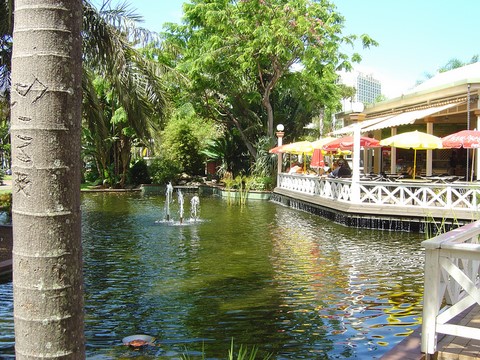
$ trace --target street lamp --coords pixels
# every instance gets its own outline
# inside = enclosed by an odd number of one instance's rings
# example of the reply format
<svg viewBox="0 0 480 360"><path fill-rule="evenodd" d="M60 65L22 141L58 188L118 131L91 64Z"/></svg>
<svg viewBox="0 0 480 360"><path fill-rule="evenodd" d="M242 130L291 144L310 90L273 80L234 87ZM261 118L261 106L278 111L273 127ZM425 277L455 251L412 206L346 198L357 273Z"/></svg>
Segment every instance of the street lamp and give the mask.
<svg viewBox="0 0 480 360"><path fill-rule="evenodd" d="M284 130L284 125L282 124L278 124L276 128L277 132L276 131L277 141L277 146L282 146L283 142ZM277 155L278 160L277 169L278 174L280 174L282 169L283 159L283 155L280 151Z"/></svg>

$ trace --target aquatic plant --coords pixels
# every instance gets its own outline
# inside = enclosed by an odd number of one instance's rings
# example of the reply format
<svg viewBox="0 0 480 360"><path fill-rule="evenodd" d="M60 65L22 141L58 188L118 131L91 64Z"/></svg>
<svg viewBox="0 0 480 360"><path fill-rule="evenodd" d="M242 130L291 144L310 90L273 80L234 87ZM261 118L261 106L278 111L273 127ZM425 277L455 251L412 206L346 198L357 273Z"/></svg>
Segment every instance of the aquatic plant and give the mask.
<svg viewBox="0 0 480 360"><path fill-rule="evenodd" d="M226 191L227 191L227 201L230 205L231 201L231 190L233 187L235 183L235 181L232 176L231 173L227 173L225 177L222 180L223 184L224 183Z"/></svg>
<svg viewBox="0 0 480 360"><path fill-rule="evenodd" d="M432 215L428 215L425 219L425 238L428 239L438 236L449 231L453 228L457 228L461 226L461 225L455 215L451 224L447 224L445 216L440 220L435 219Z"/></svg>
<svg viewBox="0 0 480 360"><path fill-rule="evenodd" d="M258 348L254 345L250 351L247 346L241 345L237 353L235 353L234 344L234 340L232 339L227 359L230 360L256 360L257 358ZM263 360L268 360L272 358L272 354L268 354L261 359ZM202 346L202 360L206 359L205 355L206 357L204 346ZM191 360L190 356L183 354L182 356L182 360Z"/></svg>

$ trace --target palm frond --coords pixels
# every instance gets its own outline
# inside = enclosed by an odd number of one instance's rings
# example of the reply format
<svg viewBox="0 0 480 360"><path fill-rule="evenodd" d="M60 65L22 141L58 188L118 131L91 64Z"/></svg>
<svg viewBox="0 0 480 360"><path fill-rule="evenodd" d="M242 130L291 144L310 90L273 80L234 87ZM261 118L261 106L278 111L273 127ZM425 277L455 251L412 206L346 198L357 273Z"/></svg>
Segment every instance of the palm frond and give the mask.
<svg viewBox="0 0 480 360"><path fill-rule="evenodd" d="M84 0L84 60L87 65L109 80L118 95L120 105L125 109L138 137L145 138L149 136L150 129L164 117L166 106L166 97L161 75L152 60L145 59L138 50L132 46L132 41L136 43L152 39L151 34L137 27L136 24L140 17L131 12L126 2L113 9L107 1L98 12L89 1Z"/></svg>
<svg viewBox="0 0 480 360"><path fill-rule="evenodd" d="M0 0L0 95L7 93L10 86L11 60L12 50L13 17L13 0Z"/></svg>

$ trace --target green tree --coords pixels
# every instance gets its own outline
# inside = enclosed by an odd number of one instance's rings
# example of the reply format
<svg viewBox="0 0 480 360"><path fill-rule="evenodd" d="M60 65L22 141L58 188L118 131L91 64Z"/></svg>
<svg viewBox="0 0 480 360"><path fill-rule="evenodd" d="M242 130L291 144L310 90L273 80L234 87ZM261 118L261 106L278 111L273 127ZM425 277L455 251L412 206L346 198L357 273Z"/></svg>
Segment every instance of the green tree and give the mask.
<svg viewBox="0 0 480 360"><path fill-rule="evenodd" d="M161 144L160 149L161 157L167 161L173 163L175 167L191 175L199 175L204 173L204 165L205 157L202 151L207 145L208 141L217 137L219 133L212 122L204 119L198 116L191 105L187 103L177 108L172 115L165 128L160 139Z"/></svg>
<svg viewBox="0 0 480 360"><path fill-rule="evenodd" d="M83 41L84 71L82 81L85 95L83 109L84 125L88 130L90 143L86 144L90 152L102 158L98 163L108 167L109 163L105 158L105 143L109 137L109 128L105 126L109 121L104 120L93 82L99 74L111 84L118 104L125 112L125 120L135 136L127 136L120 140L125 144L119 153L127 160L126 150L131 144L128 139L142 139L146 144L151 135L152 131L158 129L158 125L165 116L166 110L166 102L164 86L161 78L166 70L147 58L135 46L149 43L156 39L153 34L138 27L137 24L142 18L134 13L126 2L112 8L107 0L99 10L88 0L83 0ZM8 95L12 41L11 33L13 6L13 0L0 0L0 20L6 20L0 23L0 89L6 89ZM122 185L125 178L122 164L118 173Z"/></svg>
<svg viewBox="0 0 480 360"><path fill-rule="evenodd" d="M0 0L0 96L7 91L10 86L11 58L12 51L13 13L13 0Z"/></svg>
<svg viewBox="0 0 480 360"><path fill-rule="evenodd" d="M330 104L339 98L336 88L337 70L351 67L349 56L339 51L343 44L353 44L357 36L342 36L343 18L335 10L334 5L327 1L297 0L293 1L275 0L244 0L240 1L216 0L195 0L184 5L184 25L171 26L166 38L170 42L183 47L179 66L191 80L190 90L205 115L236 128L252 157L256 156L255 142L260 135L274 136L274 105L272 101L276 90L295 66L302 70L297 72L306 97L321 104ZM363 34L360 38L364 46L377 44L369 37ZM361 56L354 54L350 60L359 61Z"/></svg>
<svg viewBox="0 0 480 360"><path fill-rule="evenodd" d="M132 147L137 143L148 144L153 132L157 131L167 112L165 89L162 77L166 70L151 59L142 51L136 49L133 44L145 44L152 40L151 34L138 28L136 24L141 18L131 11L126 3L110 9L108 1L99 11L87 1L84 1L84 56L85 60L84 81L85 96L84 109L85 126L88 130L89 147L96 158L97 166L101 175L108 174L109 182L116 182L122 188L125 184L127 171L130 165Z"/></svg>
<svg viewBox="0 0 480 360"><path fill-rule="evenodd" d="M14 230L13 249L13 282L16 359L85 359L85 346L83 326L83 292L80 203L80 141L82 92L81 49L82 5L81 0L16 0L11 96L12 114L11 132L13 157L13 207L12 222Z"/></svg>
<svg viewBox="0 0 480 360"><path fill-rule="evenodd" d="M209 159L219 161L217 172L220 177L234 177L241 173L245 173L249 170L248 152L240 138L238 131L234 128L229 131L224 132L223 135L215 139L208 141L206 148L201 152Z"/></svg>
<svg viewBox="0 0 480 360"><path fill-rule="evenodd" d="M194 133L192 126L183 121L181 122L175 122L175 127L166 129L164 133L164 141L162 145L164 156L167 160L172 162L188 174L197 175L202 174L203 166L203 159L200 155L200 144Z"/></svg>
<svg viewBox="0 0 480 360"><path fill-rule="evenodd" d="M125 110L120 104L117 92L110 82L101 77L97 76L93 83L99 115L94 121L86 121L86 127L84 128L82 142L86 161L92 160L96 163L97 170L102 179L112 186L117 185L121 187L125 185L128 170L130 165L132 154L132 147L139 142L138 136Z"/></svg>

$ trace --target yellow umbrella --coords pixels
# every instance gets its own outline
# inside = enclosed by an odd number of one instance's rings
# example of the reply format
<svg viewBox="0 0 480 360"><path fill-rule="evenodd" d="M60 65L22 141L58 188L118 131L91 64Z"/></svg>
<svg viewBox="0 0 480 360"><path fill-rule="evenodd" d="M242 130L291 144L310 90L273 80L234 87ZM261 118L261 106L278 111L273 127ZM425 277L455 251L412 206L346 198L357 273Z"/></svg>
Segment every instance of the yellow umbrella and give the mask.
<svg viewBox="0 0 480 360"><path fill-rule="evenodd" d="M313 150L312 143L308 141L298 141L300 142L296 142L283 145L281 150L279 151L281 152L295 154L312 154Z"/></svg>
<svg viewBox="0 0 480 360"><path fill-rule="evenodd" d="M400 134L398 134L380 141L380 145L385 146L390 146L399 148L410 149L414 149L414 158L413 177L415 180L416 168L416 150L426 150L437 149L442 148L442 139L433 135L422 132L417 131L413 131Z"/></svg>
<svg viewBox="0 0 480 360"><path fill-rule="evenodd" d="M312 142L311 144L313 149L322 149L323 145L324 145L336 139L333 137L326 137Z"/></svg>
<svg viewBox="0 0 480 360"><path fill-rule="evenodd" d="M313 154L313 148L310 141L300 141L298 142L297 142L286 144L269 150L270 153L288 153L292 154L301 155L309 154L309 155ZM303 171L305 172L306 170L306 166L305 155L304 158L304 162Z"/></svg>

